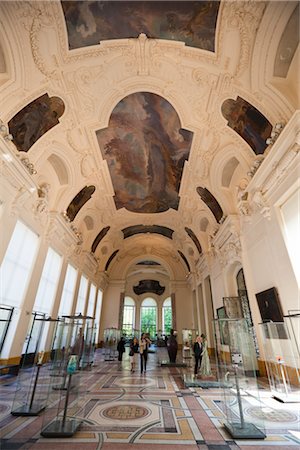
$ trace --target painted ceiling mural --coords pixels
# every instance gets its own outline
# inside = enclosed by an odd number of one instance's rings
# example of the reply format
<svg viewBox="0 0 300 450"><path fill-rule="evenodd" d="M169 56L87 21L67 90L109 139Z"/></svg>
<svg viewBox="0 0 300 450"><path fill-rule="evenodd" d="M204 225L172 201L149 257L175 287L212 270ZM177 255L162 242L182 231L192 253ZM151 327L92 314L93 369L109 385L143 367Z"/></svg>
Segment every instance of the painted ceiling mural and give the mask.
<svg viewBox="0 0 300 450"><path fill-rule="evenodd" d="M160 234L172 240L172 236L174 232L174 230L170 229L170 228L158 225L147 225L149 226L141 225L133 225L135 226L130 226L123 229L122 230L125 239L132 236L136 234L151 233Z"/></svg>
<svg viewBox="0 0 300 450"><path fill-rule="evenodd" d="M186 227L185 228L186 233L187 233L194 243L200 255L202 254L202 248L200 243L198 239L194 233L190 228Z"/></svg>
<svg viewBox="0 0 300 450"><path fill-rule="evenodd" d="M250 146L256 154L263 154L267 146L266 139L269 138L272 130L272 125L263 114L252 105L242 98L238 96L236 100L228 99L224 101L221 108L223 116L228 120L228 126L238 133Z"/></svg>
<svg viewBox="0 0 300 450"><path fill-rule="evenodd" d="M144 92L138 92L130 95L121 100L112 112L107 129L97 131L97 138L102 155L107 161L115 193L114 199L117 210L123 207L130 211L140 213L157 213L166 211L170 208L178 210L179 198L178 194L184 163L189 157L193 133L180 128L180 122L177 114L173 107L163 98L155 94Z"/></svg>
<svg viewBox="0 0 300 450"><path fill-rule="evenodd" d="M34 143L50 129L59 123L59 118L63 115L65 108L64 102L58 97L51 97L46 93L30 103L17 113L8 123L9 129L13 137L13 141L19 151L27 152Z"/></svg>
<svg viewBox="0 0 300 450"><path fill-rule="evenodd" d="M219 224L223 217L223 211L219 203L210 191L206 188L201 187L197 187L196 191L199 195L204 203L206 204L213 214L217 222L218 222Z"/></svg>
<svg viewBox="0 0 300 450"><path fill-rule="evenodd" d="M215 50L215 31L220 1L178 1L174 2L168 1L61 1L65 17L69 43L69 48L72 49L99 44L102 40L129 38L136 38L140 33L144 33L150 38L155 38L182 41L187 45L211 51Z"/></svg>
<svg viewBox="0 0 300 450"><path fill-rule="evenodd" d="M80 210L84 205L92 196L92 195L95 191L95 186L91 185L92 186L85 186L73 199L70 203L66 211L66 214L70 221L73 221Z"/></svg>
<svg viewBox="0 0 300 450"><path fill-rule="evenodd" d="M108 227L102 228L102 229L98 234L94 240L94 241L91 248L91 252L94 254L98 246L101 241L106 235L110 229L110 226L106 226Z"/></svg>

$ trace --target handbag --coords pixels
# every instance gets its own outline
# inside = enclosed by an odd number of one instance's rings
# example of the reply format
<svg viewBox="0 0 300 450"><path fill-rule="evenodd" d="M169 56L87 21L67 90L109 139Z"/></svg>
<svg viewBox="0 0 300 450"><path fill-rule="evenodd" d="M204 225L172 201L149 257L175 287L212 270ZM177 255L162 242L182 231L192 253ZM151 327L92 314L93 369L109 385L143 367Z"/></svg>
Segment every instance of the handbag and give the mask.
<svg viewBox="0 0 300 450"><path fill-rule="evenodd" d="M130 349L129 354L129 356L134 356L134 352L133 349Z"/></svg>

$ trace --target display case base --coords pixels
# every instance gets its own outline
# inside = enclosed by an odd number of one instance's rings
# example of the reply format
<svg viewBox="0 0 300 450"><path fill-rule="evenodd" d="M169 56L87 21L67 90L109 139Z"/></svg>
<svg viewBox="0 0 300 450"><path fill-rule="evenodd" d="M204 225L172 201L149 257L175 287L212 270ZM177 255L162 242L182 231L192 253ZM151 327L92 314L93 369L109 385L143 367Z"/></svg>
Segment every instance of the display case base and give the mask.
<svg viewBox="0 0 300 450"><path fill-rule="evenodd" d="M273 395L273 398L278 401L282 403L300 403L300 393L296 394L290 394L287 396L283 394L277 394Z"/></svg>
<svg viewBox="0 0 300 450"><path fill-rule="evenodd" d="M193 375L188 374L184 374L183 376L184 386L187 387L191 387L212 388L222 388L227 387L225 388L230 388L232 387L232 383L228 383L220 382L216 380L209 380L205 379L197 378Z"/></svg>
<svg viewBox="0 0 300 450"><path fill-rule="evenodd" d="M180 363L172 363L168 361L161 361L160 366L163 367L187 367L187 364L182 362Z"/></svg>
<svg viewBox="0 0 300 450"><path fill-rule="evenodd" d="M253 424L251 423L245 423L243 427L241 427L240 423L233 424L235 423L228 424L230 423L225 422L224 427L230 434L234 439L265 439L266 435Z"/></svg>
<svg viewBox="0 0 300 450"><path fill-rule="evenodd" d="M28 405L24 405L19 408L16 409L10 412L14 416L37 416L40 412L44 410L46 406L45 404L36 404L31 407Z"/></svg>
<svg viewBox="0 0 300 450"><path fill-rule="evenodd" d="M58 419L51 423L44 429L42 430L41 434L43 437L52 438L70 437L73 436L79 427L81 423L82 422L76 419L70 419L66 420L64 424L62 419L60 420Z"/></svg>

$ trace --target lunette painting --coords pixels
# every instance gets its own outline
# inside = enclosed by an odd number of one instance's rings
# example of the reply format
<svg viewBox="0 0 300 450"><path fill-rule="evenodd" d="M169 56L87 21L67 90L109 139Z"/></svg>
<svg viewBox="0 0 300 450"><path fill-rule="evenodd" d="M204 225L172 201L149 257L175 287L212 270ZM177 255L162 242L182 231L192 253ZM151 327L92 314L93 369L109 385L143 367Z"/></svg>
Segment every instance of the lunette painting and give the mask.
<svg viewBox="0 0 300 450"><path fill-rule="evenodd" d="M118 103L111 115L108 128L96 132L98 142L103 158L107 160L108 165L115 193L114 199L117 210L123 207L132 212L143 213L157 213L166 211L170 208L178 210L179 198L178 194L184 165L189 156L192 141L193 133L181 128L178 115L170 103L158 95L146 92L139 92L127 96Z"/></svg>
<svg viewBox="0 0 300 450"><path fill-rule="evenodd" d="M189 46L211 51L215 51L215 33L220 1L200 1L61 1L66 23L70 50L97 44L104 40L114 39L137 38L140 33L144 33L150 38L165 39L185 42Z"/></svg>
<svg viewBox="0 0 300 450"><path fill-rule="evenodd" d="M238 96L236 100L228 99L223 102L221 110L224 118L228 120L228 126L238 133L250 146L256 154L263 154L267 146L266 139L269 138L272 131L272 125L262 113L252 105L242 98Z"/></svg>

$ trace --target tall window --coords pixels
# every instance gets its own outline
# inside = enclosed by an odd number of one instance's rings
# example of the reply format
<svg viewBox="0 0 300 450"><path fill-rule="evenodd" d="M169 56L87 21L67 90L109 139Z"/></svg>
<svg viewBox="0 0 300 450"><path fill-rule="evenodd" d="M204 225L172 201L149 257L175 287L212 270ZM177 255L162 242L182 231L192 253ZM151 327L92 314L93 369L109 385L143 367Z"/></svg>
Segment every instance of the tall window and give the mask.
<svg viewBox="0 0 300 450"><path fill-rule="evenodd" d="M38 288L33 309L34 311L39 312L45 313L50 315L51 314L56 292L58 282L61 270L62 257L58 254L51 248L49 248L47 254L43 269Z"/></svg>
<svg viewBox="0 0 300 450"><path fill-rule="evenodd" d="M87 316L89 316L93 317L94 315L95 301L96 291L96 287L92 282L90 289L88 303L87 312Z"/></svg>
<svg viewBox="0 0 300 450"><path fill-rule="evenodd" d="M87 292L88 282L87 278L83 275L82 274L80 284L77 301L75 313L77 314L82 313L80 314L84 314L85 310L86 294Z"/></svg>
<svg viewBox="0 0 300 450"><path fill-rule="evenodd" d="M16 225L2 264L0 270L0 280L1 284L0 295L0 304L18 307L21 305L29 280L38 247L38 236L22 223L18 221Z"/></svg>
<svg viewBox="0 0 300 450"><path fill-rule="evenodd" d="M77 271L72 265L68 264L67 270L65 278L64 283L59 309L58 316L68 315L71 313L74 294L75 288L76 287Z"/></svg>
<svg viewBox="0 0 300 450"><path fill-rule="evenodd" d="M281 212L283 219L284 224L285 240L287 249L296 278L299 286L300 282L300 254L299 250L300 246L300 189L298 188L281 206Z"/></svg>
<svg viewBox="0 0 300 450"><path fill-rule="evenodd" d="M171 298L169 297L164 301L162 310L163 330L163 334L169 335L172 327L172 311Z"/></svg>
<svg viewBox="0 0 300 450"><path fill-rule="evenodd" d="M101 317L102 301L103 294L101 290L99 288L98 291L97 300L95 317L96 333L96 341L95 339L96 345L99 341L99 338L100 322Z"/></svg>
<svg viewBox="0 0 300 450"><path fill-rule="evenodd" d="M45 314L51 315L61 270L62 261L62 257L51 248L49 247L44 265L39 284L33 308L34 319L33 320L32 328L29 334L29 339L26 346L23 347L23 352L33 352L38 350L38 348L43 349L49 329L49 323L41 322L37 319L45 318ZM40 313L37 315L34 313Z"/></svg>
<svg viewBox="0 0 300 450"><path fill-rule="evenodd" d="M123 334L128 337L133 337L133 333L135 320L135 303L133 299L129 297L125 297L124 301L123 322L122 331L123 329Z"/></svg>
<svg viewBox="0 0 300 450"><path fill-rule="evenodd" d="M151 339L154 339L156 334L157 326L157 306L156 301L152 298L147 298L142 302L141 311L141 332L144 333L149 333Z"/></svg>

